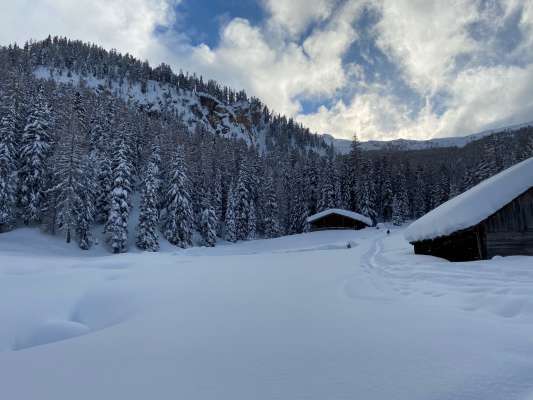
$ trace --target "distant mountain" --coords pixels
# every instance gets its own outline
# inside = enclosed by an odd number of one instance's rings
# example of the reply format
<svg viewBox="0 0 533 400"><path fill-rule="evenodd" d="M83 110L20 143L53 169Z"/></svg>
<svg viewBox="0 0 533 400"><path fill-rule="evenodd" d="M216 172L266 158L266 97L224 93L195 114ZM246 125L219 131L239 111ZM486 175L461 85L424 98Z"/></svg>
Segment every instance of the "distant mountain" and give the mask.
<svg viewBox="0 0 533 400"><path fill-rule="evenodd" d="M452 147L461 148L470 143L474 142L492 134L499 133L507 133L517 131L524 127L533 126L533 121L525 123L487 130L466 136L456 137L438 138L427 140L421 140L399 139L387 141L372 140L361 143L361 149L366 151L387 150L401 151L416 150L425 150L435 148L445 148ZM347 154L350 150L351 140L335 138L328 134L324 134L327 143L331 145L341 154Z"/></svg>

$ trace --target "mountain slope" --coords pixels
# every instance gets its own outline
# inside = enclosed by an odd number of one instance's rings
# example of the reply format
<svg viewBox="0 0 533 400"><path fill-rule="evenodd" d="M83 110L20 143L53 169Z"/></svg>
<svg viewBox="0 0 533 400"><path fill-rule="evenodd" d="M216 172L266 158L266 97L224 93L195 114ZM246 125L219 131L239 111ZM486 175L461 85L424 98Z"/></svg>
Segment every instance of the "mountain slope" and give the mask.
<svg viewBox="0 0 533 400"><path fill-rule="evenodd" d="M427 140L398 139L387 141L374 140L361 142L361 149L366 151L383 150L407 151L412 150L424 150L436 148L446 148L451 147L462 148L468 144L479 140L496 133L513 133L525 127L533 126L533 121L525 123L487 130L465 136L457 137L436 138ZM347 154L350 150L351 140L334 138L332 135L324 135L327 143L333 145L338 152L342 154Z"/></svg>
<svg viewBox="0 0 533 400"><path fill-rule="evenodd" d="M10 70L23 68L25 73L40 79L51 79L57 83L85 86L96 91L107 91L134 107L153 113L168 113L180 115L183 121L192 132L199 127L208 132L226 138L243 140L249 145L253 145L261 152L271 150L272 145L280 144L285 149L295 147L322 153L329 147L321 135L313 134L306 128L290 118L275 114L270 110L257 98L248 96L244 91L237 91L212 80L205 82L201 76L173 72L169 66L165 64L155 67L134 58L128 54L124 55L90 44L65 38L50 37L42 41L28 43L23 49L16 46L0 47L0 65Z"/></svg>

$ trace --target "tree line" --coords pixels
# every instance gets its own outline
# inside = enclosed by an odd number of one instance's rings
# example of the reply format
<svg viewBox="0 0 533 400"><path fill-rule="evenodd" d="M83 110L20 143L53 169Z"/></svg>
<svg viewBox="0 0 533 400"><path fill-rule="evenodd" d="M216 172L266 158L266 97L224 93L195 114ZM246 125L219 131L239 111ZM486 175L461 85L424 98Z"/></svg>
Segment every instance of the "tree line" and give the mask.
<svg viewBox="0 0 533 400"><path fill-rule="evenodd" d="M212 133L200 124L192 125L175 112L164 110L156 113L133 107L105 88L93 89L36 79L27 66L37 62L25 59L36 57L29 44L28 50L8 48L0 50L0 220L0 233L22 226L38 226L50 234L63 235L67 242L75 241L83 250L95 244L94 231L102 229L111 252L126 252L131 238L143 250L158 251L161 236L172 244L184 248L197 244L214 247L218 237L233 242L261 237L269 238L307 231L307 216L329 208L342 208L362 213L377 221L390 221L398 225L420 216L486 178L533 154L532 128L495 134L461 148L435 149L416 151L362 151L355 136L349 155L340 155L290 119L270 115L262 122L266 140L263 147L250 146L241 140L228 139ZM83 65L92 66L100 71L119 70L111 55L105 59L106 68L93 59L65 56L66 46L53 47L62 56L47 56L46 62L65 62L64 68ZM115 57L121 64L130 57ZM16 62L6 60L17 54Z"/></svg>

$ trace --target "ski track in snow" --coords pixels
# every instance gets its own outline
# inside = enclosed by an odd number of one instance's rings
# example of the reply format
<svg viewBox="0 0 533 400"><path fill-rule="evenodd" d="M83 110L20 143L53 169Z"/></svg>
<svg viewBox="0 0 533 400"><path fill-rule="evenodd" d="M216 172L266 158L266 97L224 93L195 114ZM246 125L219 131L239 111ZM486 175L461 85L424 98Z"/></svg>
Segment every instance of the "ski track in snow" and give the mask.
<svg viewBox="0 0 533 400"><path fill-rule="evenodd" d="M133 253L112 256L101 247L84 254L60 241L29 230L0 235L0 345L0 371L3 392L16 399L50 398L55 400L111 398L120 399L172 398L199 399L388 399L484 399L533 400L533 258L511 257L471 263L451 263L431 257L415 256L403 237L403 229L391 228L391 235L371 228L360 231L327 231L206 248L178 250L163 242L161 254ZM24 243L32 243L33 255L25 251Z"/></svg>

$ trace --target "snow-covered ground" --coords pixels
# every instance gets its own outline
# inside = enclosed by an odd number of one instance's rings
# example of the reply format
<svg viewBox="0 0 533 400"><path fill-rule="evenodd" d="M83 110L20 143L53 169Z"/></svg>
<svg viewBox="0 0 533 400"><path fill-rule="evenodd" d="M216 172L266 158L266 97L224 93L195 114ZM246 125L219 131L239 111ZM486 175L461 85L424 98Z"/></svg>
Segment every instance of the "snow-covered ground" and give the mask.
<svg viewBox="0 0 533 400"><path fill-rule="evenodd" d="M368 229L361 231L327 231L221 246L211 249L195 248L184 251L165 246L158 254L131 253L111 256L102 248L86 253L28 228L0 235L0 399L117 399L232 399L315 399L320 400L353 399L533 399L533 257L512 257L472 263L451 263L430 257L414 256L400 229L386 235L384 230Z"/></svg>

